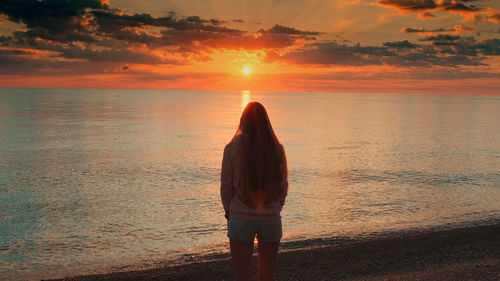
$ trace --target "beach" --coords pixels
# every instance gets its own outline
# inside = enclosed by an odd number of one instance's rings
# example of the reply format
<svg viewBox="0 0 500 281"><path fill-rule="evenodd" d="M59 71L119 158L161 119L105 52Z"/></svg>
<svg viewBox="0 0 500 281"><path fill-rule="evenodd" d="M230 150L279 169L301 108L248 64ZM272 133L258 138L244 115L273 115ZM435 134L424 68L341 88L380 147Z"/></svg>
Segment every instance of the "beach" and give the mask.
<svg viewBox="0 0 500 281"><path fill-rule="evenodd" d="M291 250L279 253L277 275L277 280L500 280L500 224L439 231L425 232L385 237L377 239L325 246L308 249ZM234 280L230 258L220 260L187 264L146 270L71 277L56 280L73 280L77 281L92 280ZM254 254L254 267L257 261Z"/></svg>

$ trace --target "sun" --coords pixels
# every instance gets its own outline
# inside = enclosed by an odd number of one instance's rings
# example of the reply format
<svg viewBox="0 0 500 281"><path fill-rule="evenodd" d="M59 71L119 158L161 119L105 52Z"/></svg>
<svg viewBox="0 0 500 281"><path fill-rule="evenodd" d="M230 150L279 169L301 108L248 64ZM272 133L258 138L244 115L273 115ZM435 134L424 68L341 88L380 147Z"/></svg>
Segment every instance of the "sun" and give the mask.
<svg viewBox="0 0 500 281"><path fill-rule="evenodd" d="M244 66L242 69L242 73L245 75L249 75L251 72L251 68L248 66Z"/></svg>

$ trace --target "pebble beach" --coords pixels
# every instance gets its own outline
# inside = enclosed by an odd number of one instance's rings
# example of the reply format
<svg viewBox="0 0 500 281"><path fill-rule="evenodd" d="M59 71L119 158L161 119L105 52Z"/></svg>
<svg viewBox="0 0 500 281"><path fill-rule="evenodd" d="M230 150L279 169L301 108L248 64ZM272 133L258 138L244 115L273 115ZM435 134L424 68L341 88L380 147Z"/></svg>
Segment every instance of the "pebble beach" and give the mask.
<svg viewBox="0 0 500 281"><path fill-rule="evenodd" d="M309 249L292 250L280 252L278 259L277 280L500 280L500 224L480 226L441 231L425 232L334 245L322 246ZM105 274L70 277L55 280L87 281L92 280L227 280L234 280L230 257L225 259L137 271L116 272ZM254 264L256 273L256 256L254 256Z"/></svg>

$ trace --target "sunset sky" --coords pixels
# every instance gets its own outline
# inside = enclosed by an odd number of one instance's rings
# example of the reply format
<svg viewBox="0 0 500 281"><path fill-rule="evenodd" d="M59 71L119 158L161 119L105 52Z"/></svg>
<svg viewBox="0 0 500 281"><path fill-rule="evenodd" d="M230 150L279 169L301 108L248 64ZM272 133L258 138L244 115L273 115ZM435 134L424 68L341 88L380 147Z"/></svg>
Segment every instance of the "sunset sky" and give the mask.
<svg viewBox="0 0 500 281"><path fill-rule="evenodd" d="M197 0L0 0L0 87L62 87L233 90L349 92L500 94L500 1L495 0Z"/></svg>

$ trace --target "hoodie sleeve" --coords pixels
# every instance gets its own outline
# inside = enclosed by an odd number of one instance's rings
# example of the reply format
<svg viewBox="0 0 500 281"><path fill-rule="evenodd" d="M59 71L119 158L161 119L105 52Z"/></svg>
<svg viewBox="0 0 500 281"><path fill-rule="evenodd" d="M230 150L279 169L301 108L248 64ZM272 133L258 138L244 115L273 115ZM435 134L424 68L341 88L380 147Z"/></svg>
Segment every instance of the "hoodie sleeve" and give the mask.
<svg viewBox="0 0 500 281"><path fill-rule="evenodd" d="M221 185L220 192L222 204L226 215L229 215L229 205L234 193L233 178L233 168L230 160L229 151L229 144L224 149L222 164L221 173Z"/></svg>

